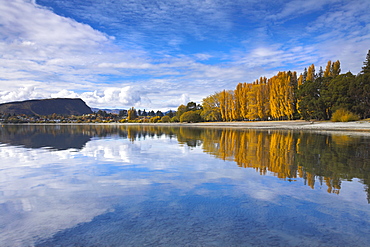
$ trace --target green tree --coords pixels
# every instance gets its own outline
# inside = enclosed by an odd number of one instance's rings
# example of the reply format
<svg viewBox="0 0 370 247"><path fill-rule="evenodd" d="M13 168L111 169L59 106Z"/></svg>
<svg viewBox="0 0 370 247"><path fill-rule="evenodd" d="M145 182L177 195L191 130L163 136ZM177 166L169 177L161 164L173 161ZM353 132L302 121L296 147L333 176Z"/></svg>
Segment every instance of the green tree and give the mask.
<svg viewBox="0 0 370 247"><path fill-rule="evenodd" d="M160 111L159 110L156 112L156 116L162 117L165 115Z"/></svg>
<svg viewBox="0 0 370 247"><path fill-rule="evenodd" d="M321 65L319 71L317 75L318 78L322 78L324 74L322 67Z"/></svg>
<svg viewBox="0 0 370 247"><path fill-rule="evenodd" d="M175 116L175 113L171 110L165 114L167 115L165 116L169 116L171 118Z"/></svg>
<svg viewBox="0 0 370 247"><path fill-rule="evenodd" d="M186 111L188 111L197 110L197 106L195 102L188 102L186 107Z"/></svg>
<svg viewBox="0 0 370 247"><path fill-rule="evenodd" d="M367 54L366 59L363 64L365 65L362 68L362 69L361 73L366 74L366 73L370 73L370 49Z"/></svg>
<svg viewBox="0 0 370 247"><path fill-rule="evenodd" d="M127 110L120 110L119 113L119 117L122 117L127 116Z"/></svg>
<svg viewBox="0 0 370 247"><path fill-rule="evenodd" d="M102 110L98 110L97 114L101 116L102 117L107 117L108 113L106 111Z"/></svg>
<svg viewBox="0 0 370 247"><path fill-rule="evenodd" d="M298 104L298 109L303 119L309 120L310 119L325 119L327 118L325 102L321 96L321 91L323 90L323 86L322 81L318 79L313 81L307 81L300 86L297 93L299 103Z"/></svg>
<svg viewBox="0 0 370 247"><path fill-rule="evenodd" d="M181 115L187 111L187 107L186 106L182 104L182 105L179 106L176 113L176 115L180 120Z"/></svg>
<svg viewBox="0 0 370 247"><path fill-rule="evenodd" d="M202 108L202 106L198 104L198 105L194 102L188 102L186 107L186 111L190 111L201 110Z"/></svg>
<svg viewBox="0 0 370 247"><path fill-rule="evenodd" d="M349 88L350 90L350 85L354 83L355 77L351 72L348 72L348 73L337 76L328 83L328 97L325 97L330 101L329 104L329 108L331 112L333 112L340 108L345 108L343 109L351 110L354 105L354 103L351 98Z"/></svg>
<svg viewBox="0 0 370 247"><path fill-rule="evenodd" d="M361 118L369 118L370 116L370 73L364 73L366 74L361 74L357 76L356 77L352 82L349 87L349 93L350 101L353 102L352 111L357 114L361 116Z"/></svg>

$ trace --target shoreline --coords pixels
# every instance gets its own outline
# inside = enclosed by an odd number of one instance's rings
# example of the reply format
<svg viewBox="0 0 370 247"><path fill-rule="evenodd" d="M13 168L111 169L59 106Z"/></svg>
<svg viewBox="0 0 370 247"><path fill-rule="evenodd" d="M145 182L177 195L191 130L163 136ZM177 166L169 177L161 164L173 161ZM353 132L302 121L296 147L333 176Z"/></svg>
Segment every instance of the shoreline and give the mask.
<svg viewBox="0 0 370 247"><path fill-rule="evenodd" d="M344 130L349 131L361 131L370 132L370 122L365 120L352 122L341 122L319 121L315 121L313 122L301 120L287 120L285 121L267 121L233 122L226 122L204 123L197 123L191 124L195 126L214 127L242 128L253 129L275 129L298 130L321 130L340 131Z"/></svg>
<svg viewBox="0 0 370 247"><path fill-rule="evenodd" d="M113 125L124 126L132 126L136 125L145 126L158 126L181 127L194 127L217 128L227 128L250 129L264 129L299 130L317 130L340 131L351 131L370 132L370 121L364 120L357 121L351 122L341 122L319 121L312 122L301 120L286 120L284 121L251 121L229 122L212 122L190 123L21 123L17 124L11 123L1 123L2 126L7 125L67 125L108 125L115 126Z"/></svg>

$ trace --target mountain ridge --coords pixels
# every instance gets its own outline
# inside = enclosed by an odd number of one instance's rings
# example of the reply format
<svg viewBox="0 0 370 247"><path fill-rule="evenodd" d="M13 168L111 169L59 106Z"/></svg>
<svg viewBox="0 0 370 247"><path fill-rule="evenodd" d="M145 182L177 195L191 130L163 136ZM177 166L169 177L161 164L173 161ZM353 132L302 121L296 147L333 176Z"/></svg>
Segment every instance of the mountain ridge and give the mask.
<svg viewBox="0 0 370 247"><path fill-rule="evenodd" d="M7 114L23 115L21 114L29 115L50 115L54 114L63 115L78 115L89 114L93 113L91 109L82 99L78 98L53 98L49 99L38 99L22 101L9 102L0 104L0 113Z"/></svg>

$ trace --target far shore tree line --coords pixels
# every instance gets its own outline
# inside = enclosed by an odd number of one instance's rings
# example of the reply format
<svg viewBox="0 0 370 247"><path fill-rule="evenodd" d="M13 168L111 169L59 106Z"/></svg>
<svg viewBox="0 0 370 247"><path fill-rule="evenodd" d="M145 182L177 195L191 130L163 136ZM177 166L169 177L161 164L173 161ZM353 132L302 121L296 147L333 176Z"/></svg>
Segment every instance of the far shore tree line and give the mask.
<svg viewBox="0 0 370 247"><path fill-rule="evenodd" d="M128 110L120 110L118 114L110 113L103 110L81 116L63 116L55 114L47 116L32 116L9 114L0 114L0 121L14 123L40 122L83 123L107 123L111 122L132 123L159 123L217 121L244 121L267 120L293 120L297 119L314 120L351 121L370 118L370 50L369 50L360 73L354 76L350 71L341 75L340 61L328 61L325 68L317 69L313 63L299 75L294 71L283 71L270 78L262 77L251 83L239 83L234 90L224 90L213 94L203 99L201 105L191 101L185 105L180 105L175 112L171 110L167 112L138 110L133 107Z"/></svg>
<svg viewBox="0 0 370 247"><path fill-rule="evenodd" d="M80 116L72 115L50 114L52 115L35 115L0 113L0 122L7 123L110 123L119 122L123 123L128 122L157 122L164 117L172 118L176 112L170 111L164 113L159 110L155 112L153 110L146 112L146 110L137 110L133 107L128 110L121 110L117 113L112 113L105 110L99 110L90 114L85 114Z"/></svg>

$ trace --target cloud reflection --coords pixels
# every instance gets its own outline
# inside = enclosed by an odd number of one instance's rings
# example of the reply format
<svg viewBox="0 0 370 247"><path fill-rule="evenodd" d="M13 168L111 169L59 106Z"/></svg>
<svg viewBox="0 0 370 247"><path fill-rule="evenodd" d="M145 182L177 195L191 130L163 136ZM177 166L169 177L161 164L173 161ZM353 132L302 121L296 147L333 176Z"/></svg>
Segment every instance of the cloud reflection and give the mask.
<svg viewBox="0 0 370 247"><path fill-rule="evenodd" d="M46 148L29 148L4 144L0 146L0 157L2 161L0 173L0 225L2 230L0 234L0 246L12 245L27 246L46 239L63 230L96 220L98 216L118 210L116 205L130 205L130 215L143 215L143 209L138 206L147 201L154 201L168 203L176 208L185 207L181 198L219 198L224 197L247 201L250 208L256 201L262 205L280 205L288 198L292 201L290 207L299 207L300 204L321 202L327 206L337 202L334 207L339 211L344 211L348 205L356 212L366 205L365 194L357 192L364 189L358 181L342 185L342 193L340 197L329 197L327 193L319 188L313 190L304 184L301 178L299 183L289 183L274 176L270 171L261 176L251 169L241 169L232 161L223 160L217 157L217 150L213 150L213 156L203 152L209 147L205 141L198 141L196 146L189 146L185 143L192 144L191 139L201 140L207 132L182 130L178 133L177 140L168 136L165 129L156 129L153 135L146 135L133 129L108 134L101 129L86 134L91 139L80 149L70 148L61 150ZM343 139L336 138L337 143L343 143ZM354 200L358 205L349 204ZM221 142L221 147L227 144ZM332 215L329 211L324 213Z"/></svg>

